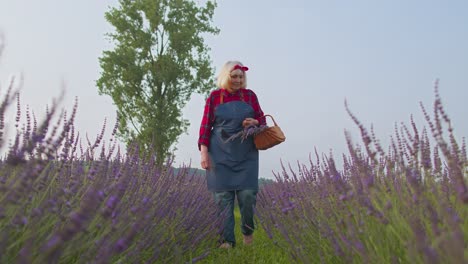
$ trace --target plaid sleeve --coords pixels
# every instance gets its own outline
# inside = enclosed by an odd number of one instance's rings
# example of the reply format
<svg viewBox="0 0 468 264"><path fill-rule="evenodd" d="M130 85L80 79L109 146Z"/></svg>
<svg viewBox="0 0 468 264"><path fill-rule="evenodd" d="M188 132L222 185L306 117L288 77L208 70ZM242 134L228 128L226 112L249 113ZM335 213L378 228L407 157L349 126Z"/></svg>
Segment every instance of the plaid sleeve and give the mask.
<svg viewBox="0 0 468 264"><path fill-rule="evenodd" d="M251 90L249 90L248 95L249 104L251 105L254 110L254 118L258 120L259 121L259 125L266 125L266 120L264 116L264 114L261 108L257 97L255 93Z"/></svg>
<svg viewBox="0 0 468 264"><path fill-rule="evenodd" d="M207 99L205 104L204 111L201 123L199 132L198 147L199 151L201 149L201 145L206 145L207 147L209 146L210 138L211 131L213 123L213 99L214 97L212 92L209 97Z"/></svg>

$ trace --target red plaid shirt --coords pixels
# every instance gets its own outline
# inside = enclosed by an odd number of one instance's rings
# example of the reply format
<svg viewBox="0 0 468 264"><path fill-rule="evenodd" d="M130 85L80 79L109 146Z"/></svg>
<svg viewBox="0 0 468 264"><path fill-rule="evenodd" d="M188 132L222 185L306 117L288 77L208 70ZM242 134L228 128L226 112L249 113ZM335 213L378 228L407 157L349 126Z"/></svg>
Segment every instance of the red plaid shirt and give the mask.
<svg viewBox="0 0 468 264"><path fill-rule="evenodd" d="M209 146L211 131L213 125L214 119L214 112L216 108L220 103L221 93L223 93L223 103L235 101L244 101L252 106L254 113L254 118L258 120L260 125L266 125L266 121L263 116L264 114L259 104L258 99L256 95L252 90L248 89L241 89L236 92L232 94L228 92L224 89L218 89L211 92L210 96L207 98L206 103L204 108L204 112L200 128L198 143L198 147L200 150L200 145L204 145Z"/></svg>

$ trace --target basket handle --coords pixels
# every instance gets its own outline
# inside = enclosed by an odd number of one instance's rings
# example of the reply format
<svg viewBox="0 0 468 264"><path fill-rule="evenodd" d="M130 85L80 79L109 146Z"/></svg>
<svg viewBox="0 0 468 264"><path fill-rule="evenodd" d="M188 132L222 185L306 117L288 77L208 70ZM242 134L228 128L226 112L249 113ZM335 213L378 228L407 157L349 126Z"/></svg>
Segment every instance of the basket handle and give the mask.
<svg viewBox="0 0 468 264"><path fill-rule="evenodd" d="M274 117L269 114L265 114L267 115L264 115L260 117L259 118L259 119L265 117L269 116L272 120L275 126L278 126L274 118L272 118ZM266 122L266 119L265 120Z"/></svg>

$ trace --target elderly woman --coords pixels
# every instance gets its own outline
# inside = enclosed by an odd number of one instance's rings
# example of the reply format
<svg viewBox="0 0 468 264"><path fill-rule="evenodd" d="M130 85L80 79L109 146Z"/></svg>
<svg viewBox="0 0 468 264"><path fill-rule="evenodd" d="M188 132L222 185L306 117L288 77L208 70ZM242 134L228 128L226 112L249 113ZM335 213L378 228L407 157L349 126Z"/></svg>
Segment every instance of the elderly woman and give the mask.
<svg viewBox="0 0 468 264"><path fill-rule="evenodd" d="M232 139L233 135L250 126L265 125L265 120L256 95L252 90L246 89L247 84L246 75L248 68L238 61L228 61L223 66L217 79L217 85L219 89L212 91L206 101L203 117L201 124L198 145L201 152L201 167L207 171L207 181L208 189L214 193L214 199L225 217L222 242L219 248L230 248L236 245L234 230L235 223L234 214L234 206L236 196L241 214L241 228L244 244L250 245L253 241L254 221L254 208L258 189L259 157L258 151L255 147L252 136L245 139L239 137Z"/></svg>

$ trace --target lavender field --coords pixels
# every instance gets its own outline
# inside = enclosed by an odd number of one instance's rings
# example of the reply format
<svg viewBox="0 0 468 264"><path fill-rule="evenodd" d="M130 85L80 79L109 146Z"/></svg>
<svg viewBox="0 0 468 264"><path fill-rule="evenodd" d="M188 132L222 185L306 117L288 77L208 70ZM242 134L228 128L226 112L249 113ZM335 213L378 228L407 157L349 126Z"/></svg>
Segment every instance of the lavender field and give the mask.
<svg viewBox="0 0 468 264"><path fill-rule="evenodd" d="M164 168L156 167L153 155L139 155L138 146L131 147L124 153L119 149L115 139L116 125L106 142L106 125L94 139L82 138L73 125L78 103L68 112L53 105L49 107L44 120L37 120L33 112L21 106L19 94L11 88L3 92L0 107L0 145L8 150L0 162L0 263L249 263L467 263L468 211L467 170L468 166L465 141L458 142L454 135L452 125L436 89L433 110L422 108L429 129L420 131L411 119L409 126L396 127L390 146L383 148L372 131L368 131L348 109L349 114L361 132L362 140L357 144L347 137L349 153L343 155L343 168L338 168L332 155L318 154L310 159L310 163L284 167L274 182L263 185L258 197L257 210L258 229L253 247L242 246L229 250L216 249L220 225L211 194L206 189L204 177L187 168L174 169L169 158ZM15 137L10 139L5 138L5 111L16 106Z"/></svg>

